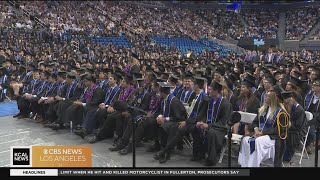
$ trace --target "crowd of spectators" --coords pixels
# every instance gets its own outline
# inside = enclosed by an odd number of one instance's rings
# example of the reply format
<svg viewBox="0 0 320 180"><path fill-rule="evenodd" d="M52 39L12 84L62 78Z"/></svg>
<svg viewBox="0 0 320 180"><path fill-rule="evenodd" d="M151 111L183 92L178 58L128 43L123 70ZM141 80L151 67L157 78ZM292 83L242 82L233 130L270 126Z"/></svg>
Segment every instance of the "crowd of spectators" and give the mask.
<svg viewBox="0 0 320 180"><path fill-rule="evenodd" d="M72 36L83 37L100 36L120 36L125 34L133 45L149 49L154 47L153 43L149 39L150 36L172 37L189 37L195 40L205 38L209 38L225 40L238 40L242 38L253 37L277 38L279 12L274 10L260 9L242 9L240 15L233 11L219 9L215 10L193 10L175 7L159 8L153 8L129 1L101 1L79 2L75 3L71 1L20 1L20 6L22 10L26 10L33 16L39 19L50 28L50 32L63 40L63 34L69 33ZM286 39L296 39L301 40L304 35L316 24L320 9L319 7L312 7L287 12L287 20ZM25 16L13 11L13 7L9 6L7 2L1 2L1 16L0 18L1 26L10 27L26 28L29 29L37 27L35 23L31 21L29 17ZM317 32L309 39L319 39L319 32ZM162 2L150 4L157 5L164 5ZM149 2L142 2L149 4Z"/></svg>
<svg viewBox="0 0 320 180"><path fill-rule="evenodd" d="M279 12L275 10L263 9L243 9L245 10L241 10L241 14L245 21L247 22L248 26L246 30L242 33L241 34L242 37L257 37L262 38L260 37L271 38L277 38Z"/></svg>
<svg viewBox="0 0 320 180"><path fill-rule="evenodd" d="M320 29L318 29L314 34L309 37L310 40L320 40Z"/></svg>
<svg viewBox="0 0 320 180"><path fill-rule="evenodd" d="M211 23L213 27L214 27L216 32L220 32L227 31L227 35L233 38L234 39L239 39L243 37L241 32L244 32L244 26L241 22L235 11L231 11L219 9L215 9L217 10L198 10L197 13L202 16Z"/></svg>
<svg viewBox="0 0 320 180"><path fill-rule="evenodd" d="M286 12L286 36L285 36L287 40L302 40L303 37L316 25L319 20L320 12L320 7L304 7L306 8L301 8L293 10L290 10Z"/></svg>

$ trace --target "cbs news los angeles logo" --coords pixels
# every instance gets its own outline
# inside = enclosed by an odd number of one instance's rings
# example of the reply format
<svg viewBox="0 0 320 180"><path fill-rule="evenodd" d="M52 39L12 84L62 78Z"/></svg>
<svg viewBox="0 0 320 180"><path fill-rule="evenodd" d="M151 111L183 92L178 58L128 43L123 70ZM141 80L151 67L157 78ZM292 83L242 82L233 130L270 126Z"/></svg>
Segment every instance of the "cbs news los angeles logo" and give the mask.
<svg viewBox="0 0 320 180"><path fill-rule="evenodd" d="M11 167L92 167L92 146L12 146L10 153L10 163Z"/></svg>

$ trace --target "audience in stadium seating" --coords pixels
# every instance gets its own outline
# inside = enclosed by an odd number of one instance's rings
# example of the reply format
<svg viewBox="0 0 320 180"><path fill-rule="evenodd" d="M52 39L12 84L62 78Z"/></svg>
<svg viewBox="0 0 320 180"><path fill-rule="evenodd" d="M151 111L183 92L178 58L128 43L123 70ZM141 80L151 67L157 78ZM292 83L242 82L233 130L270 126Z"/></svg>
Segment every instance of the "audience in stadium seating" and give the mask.
<svg viewBox="0 0 320 180"><path fill-rule="evenodd" d="M304 7L306 8L301 8L293 10L288 10L286 13L286 39L291 40L302 40L303 37L308 34L308 33L312 28L312 27L316 25L319 20L320 12L320 8L318 7Z"/></svg>

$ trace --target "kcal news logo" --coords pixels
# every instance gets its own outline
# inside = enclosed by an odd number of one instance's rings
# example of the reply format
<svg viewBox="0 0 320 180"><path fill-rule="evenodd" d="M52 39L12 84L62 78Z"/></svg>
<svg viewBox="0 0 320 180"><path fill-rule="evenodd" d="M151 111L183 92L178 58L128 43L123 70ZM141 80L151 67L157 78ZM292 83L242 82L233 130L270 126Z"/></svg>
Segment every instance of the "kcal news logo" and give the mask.
<svg viewBox="0 0 320 180"><path fill-rule="evenodd" d="M28 146L18 146L14 147L11 147L11 158L10 156L11 162L11 166L16 167L30 167L32 165L31 160L31 148Z"/></svg>

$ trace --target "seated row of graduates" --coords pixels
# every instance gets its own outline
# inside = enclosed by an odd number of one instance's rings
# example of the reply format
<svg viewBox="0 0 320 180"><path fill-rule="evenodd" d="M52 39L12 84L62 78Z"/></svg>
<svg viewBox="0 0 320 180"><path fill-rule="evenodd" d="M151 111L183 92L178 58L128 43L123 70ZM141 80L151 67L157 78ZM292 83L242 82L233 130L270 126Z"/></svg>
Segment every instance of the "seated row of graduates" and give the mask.
<svg viewBox="0 0 320 180"><path fill-rule="evenodd" d="M234 109L258 114L259 100L252 93L253 82L247 79L242 82L240 96L230 103L230 98L221 96L222 87L221 83L214 80L208 87L208 94L205 93L206 78L194 77L194 84L192 88L192 77L186 76L183 84L179 85L172 83L176 78L169 76L169 84L162 79L155 79L149 84L140 77L124 76L124 80L119 73L101 72L98 83L92 75L86 74L80 77L73 73L60 72L56 75L43 71L39 80L39 71L35 70L33 74L34 78L27 87L23 89L22 96L17 100L20 111L17 118L24 118L31 112L38 115L38 122L50 121L45 125L56 130L66 126L72 122L74 127L79 127L74 132L82 137L94 132L94 137L88 141L92 143L113 136L115 131L116 141L112 150L118 150L120 154L128 154L132 149L132 123L131 118L135 119L137 127L135 137L137 143L147 136L153 138L156 143L148 150L153 151L161 150L153 156L162 163L170 159L170 152L179 143L186 134L191 133L193 140L193 160L197 161L203 159L206 152L207 156L205 162L208 166L216 164L218 156L224 143L227 127L227 120ZM135 107L133 111L128 111L128 106ZM189 108L185 108L183 103L188 104Z"/></svg>

